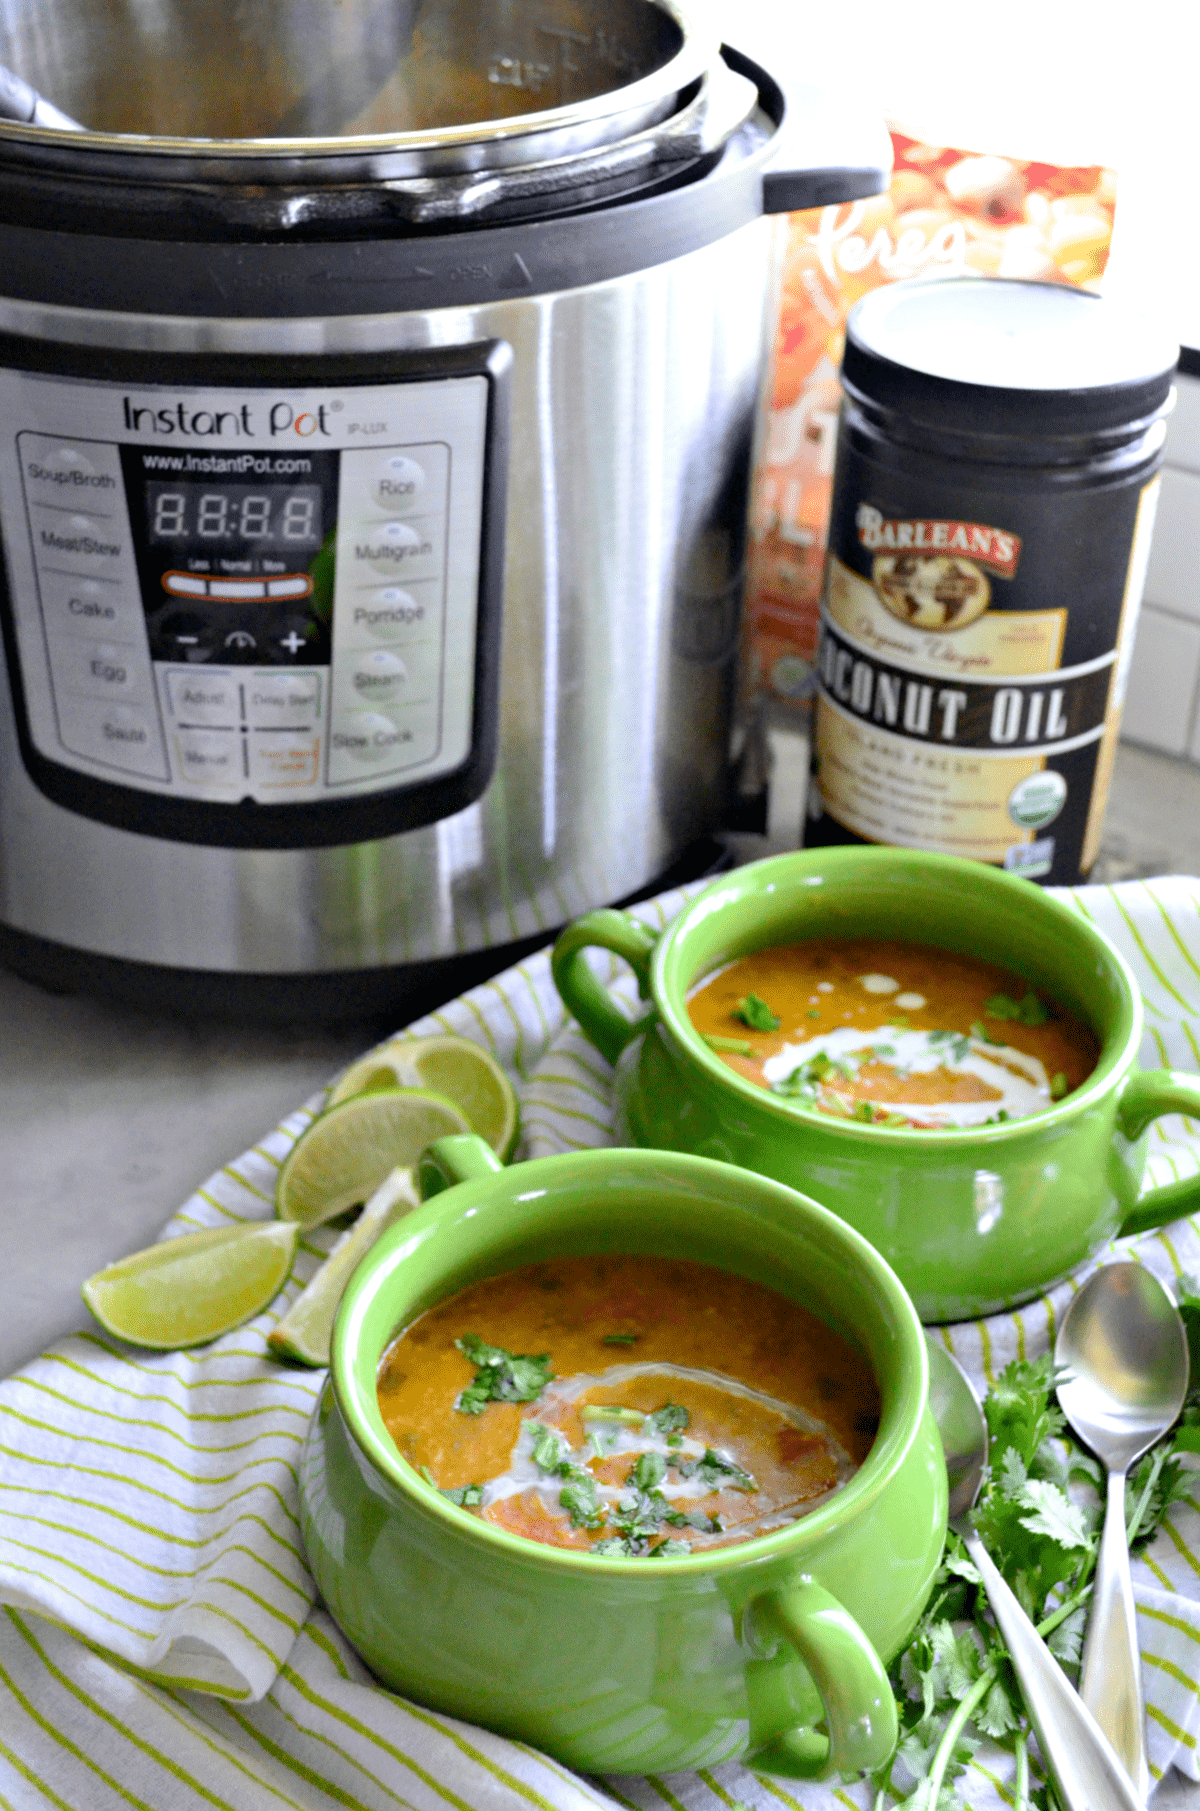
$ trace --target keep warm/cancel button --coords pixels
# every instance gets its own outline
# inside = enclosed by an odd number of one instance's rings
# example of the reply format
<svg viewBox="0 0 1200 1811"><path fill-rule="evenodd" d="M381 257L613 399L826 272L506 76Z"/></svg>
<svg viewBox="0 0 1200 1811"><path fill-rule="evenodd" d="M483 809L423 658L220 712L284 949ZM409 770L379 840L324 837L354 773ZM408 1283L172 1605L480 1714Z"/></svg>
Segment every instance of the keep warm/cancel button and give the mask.
<svg viewBox="0 0 1200 1811"><path fill-rule="evenodd" d="M431 711L407 712L394 718L382 712L366 710L346 713L335 718L330 737L330 781L335 784L363 776L363 769L387 772L416 765L428 759L437 746L436 722Z"/></svg>

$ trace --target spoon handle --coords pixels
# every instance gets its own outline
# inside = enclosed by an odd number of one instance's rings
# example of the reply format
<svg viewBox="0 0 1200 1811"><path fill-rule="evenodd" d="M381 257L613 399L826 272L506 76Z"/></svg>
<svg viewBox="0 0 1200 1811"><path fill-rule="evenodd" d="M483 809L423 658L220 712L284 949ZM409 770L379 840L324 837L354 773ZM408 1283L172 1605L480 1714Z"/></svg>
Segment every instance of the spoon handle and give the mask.
<svg viewBox="0 0 1200 1811"><path fill-rule="evenodd" d="M980 1574L999 1628L1007 1646L1044 1759L1053 1774L1065 1811L1144 1811L1145 1797L1137 1795L1118 1755L1077 1693L995 1566L977 1535L965 1524L960 1526L964 1543Z"/></svg>
<svg viewBox="0 0 1200 1811"><path fill-rule="evenodd" d="M1130 1574L1124 1510L1125 1472L1113 1470L1108 1473L1106 1513L1079 1684L1081 1697L1113 1745L1143 1799L1149 1794L1149 1777L1145 1745L1145 1716L1135 1608Z"/></svg>

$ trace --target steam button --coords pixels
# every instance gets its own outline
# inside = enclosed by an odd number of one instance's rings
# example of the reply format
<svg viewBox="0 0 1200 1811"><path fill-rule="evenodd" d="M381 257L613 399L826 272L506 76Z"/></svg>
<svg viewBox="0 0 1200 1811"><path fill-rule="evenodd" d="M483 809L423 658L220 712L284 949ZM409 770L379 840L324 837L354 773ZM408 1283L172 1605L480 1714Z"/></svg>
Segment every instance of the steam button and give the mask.
<svg viewBox="0 0 1200 1811"><path fill-rule="evenodd" d="M386 703L400 698L405 691L408 679L408 670L403 659L390 651L378 649L359 657L355 660L351 673L351 684L356 695L364 703Z"/></svg>

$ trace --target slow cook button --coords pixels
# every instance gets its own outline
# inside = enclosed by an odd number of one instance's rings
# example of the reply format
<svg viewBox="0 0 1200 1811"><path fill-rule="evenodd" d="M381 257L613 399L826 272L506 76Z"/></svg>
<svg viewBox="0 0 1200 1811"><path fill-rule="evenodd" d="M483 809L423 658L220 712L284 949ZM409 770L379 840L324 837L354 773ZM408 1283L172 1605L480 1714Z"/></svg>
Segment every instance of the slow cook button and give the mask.
<svg viewBox="0 0 1200 1811"><path fill-rule="evenodd" d="M149 664L142 647L130 642L51 639L49 643L53 678L56 689L90 696L148 700L151 695Z"/></svg>
<svg viewBox="0 0 1200 1811"><path fill-rule="evenodd" d="M32 512L34 546L39 568L79 575L115 576L126 563L125 534L115 520L58 508L35 506Z"/></svg>
<svg viewBox="0 0 1200 1811"><path fill-rule="evenodd" d="M263 793L278 790L307 788L316 785L319 777L320 739L318 734L302 731L298 733L278 732L263 732L252 735L250 741L250 772L252 781Z"/></svg>
<svg viewBox="0 0 1200 1811"><path fill-rule="evenodd" d="M198 668L193 670L167 671L167 685L172 713L179 724L234 728L240 721L240 702L238 681L232 674Z"/></svg>
<svg viewBox="0 0 1200 1811"><path fill-rule="evenodd" d="M423 581L405 588L395 585L385 586L358 594L349 605L339 603L338 639L340 644L350 643L361 645L364 641L401 642L426 634L437 621L440 603L440 585L438 581Z"/></svg>
<svg viewBox="0 0 1200 1811"><path fill-rule="evenodd" d="M440 518L435 518L412 524L395 520L361 525L355 529L350 543L353 573L362 581L376 574L403 580L413 577L433 577L439 569L442 528Z"/></svg>
<svg viewBox="0 0 1200 1811"><path fill-rule="evenodd" d="M321 714L321 676L315 673L261 674L252 673L245 680L247 719L254 729L309 728L318 724Z"/></svg>
<svg viewBox="0 0 1200 1811"><path fill-rule="evenodd" d="M61 740L68 750L112 768L165 781L169 778L156 716L152 711L135 706L70 697L58 699L58 710Z"/></svg>
<svg viewBox="0 0 1200 1811"><path fill-rule="evenodd" d="M381 712L363 711L349 713L335 721L331 735L331 748L335 755L348 758L365 766L391 765L395 763L412 739L412 732Z"/></svg>
<svg viewBox="0 0 1200 1811"><path fill-rule="evenodd" d="M206 787L225 787L240 786L243 782L242 739L236 731L181 729L175 733L176 760L180 777L191 784Z"/></svg>

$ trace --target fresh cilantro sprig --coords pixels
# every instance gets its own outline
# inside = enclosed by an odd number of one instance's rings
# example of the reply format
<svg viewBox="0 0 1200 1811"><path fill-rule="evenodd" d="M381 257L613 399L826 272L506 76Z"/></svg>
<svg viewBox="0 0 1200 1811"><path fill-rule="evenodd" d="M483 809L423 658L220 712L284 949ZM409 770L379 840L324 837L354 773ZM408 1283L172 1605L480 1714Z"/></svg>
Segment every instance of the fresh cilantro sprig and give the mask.
<svg viewBox="0 0 1200 1811"><path fill-rule="evenodd" d="M1097 1461L1075 1441L1054 1398L1055 1364L1048 1354L1034 1362L1013 1361L996 1380L984 1404L990 1437L988 1477L972 1519L981 1538L1050 1648L1066 1669L1078 1667L1098 1548L1100 1506L1082 1506L1068 1495L1072 1482L1088 1481L1099 1490L1103 1480ZM918 1811L958 1811L962 1803L954 1787L984 1736L1012 1749L1017 1762L1016 1802L1047 1811L1049 1789L1029 1790L1028 1726L1005 1646L991 1617L978 1573L957 1536L950 1533L927 1608L909 1644L889 1669L902 1725L896 1754L875 1780L881 1802L887 1789ZM1125 1508L1130 1551L1139 1552L1150 1542L1171 1506L1195 1478L1183 1469L1180 1454L1200 1450L1200 1287L1184 1278L1179 1298L1193 1356L1193 1388L1177 1426L1143 1458L1128 1481Z"/></svg>
<svg viewBox="0 0 1200 1811"><path fill-rule="evenodd" d="M761 1032L772 1032L778 1029L781 1022L780 1017L774 1013L768 1004L758 996L752 992L738 1000L736 1007L732 1010L732 1015L753 1030Z"/></svg>
<svg viewBox="0 0 1200 1811"><path fill-rule="evenodd" d="M1049 1011L1033 992L1029 991L1019 1002L1000 992L988 999L984 1008L984 1017L1013 1021L1032 1027L1045 1023L1050 1017Z"/></svg>
<svg viewBox="0 0 1200 1811"><path fill-rule="evenodd" d="M535 1355L518 1355L488 1344L474 1334L467 1334L455 1341L455 1345L476 1368L476 1376L457 1398L454 1406L460 1413L480 1415L489 1402L525 1402L534 1400L554 1375L549 1354Z"/></svg>

